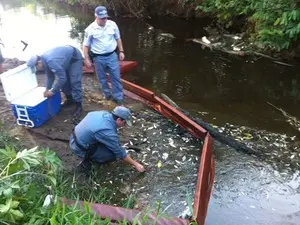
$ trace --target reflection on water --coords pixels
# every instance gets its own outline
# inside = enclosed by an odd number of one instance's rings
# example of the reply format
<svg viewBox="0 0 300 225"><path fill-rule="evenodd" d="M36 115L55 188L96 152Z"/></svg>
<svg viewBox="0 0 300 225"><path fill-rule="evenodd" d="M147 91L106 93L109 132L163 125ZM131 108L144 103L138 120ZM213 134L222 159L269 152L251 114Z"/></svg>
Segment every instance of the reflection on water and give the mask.
<svg viewBox="0 0 300 225"><path fill-rule="evenodd" d="M72 25L74 24L72 19L66 15L62 16L58 16L55 14L51 13L49 9L45 10L42 6L31 4L18 8L10 8L7 2L6 4L0 5L1 11L1 19L0 36L4 44L4 48L2 50L3 56L11 58L16 57L26 61L32 54L41 54L51 48L59 45L70 44L79 47L81 46L81 40L70 38L73 30ZM24 46L21 41L28 43L28 47L23 51Z"/></svg>
<svg viewBox="0 0 300 225"><path fill-rule="evenodd" d="M242 58L204 49L200 45L186 40L190 38L200 38L207 33L201 28L206 26L204 21L169 20L165 18L147 21L139 21L132 19L123 19L117 18L116 21L120 28L125 50L126 58L130 60L137 60L139 65L137 71L127 75L129 79L156 92L162 92L168 95L182 107L200 117L221 127L228 123L238 126L252 127L253 131L267 136L274 133L279 136L287 135L287 145L278 147L266 142L256 142L259 146L268 150L270 157L265 161L238 153L224 146L216 144L216 154L217 166L215 187L208 215L208 224L296 224L300 219L299 172L288 170L290 164L297 165L294 160L299 159L298 131L287 123L281 112L270 106L267 102L285 110L293 116L300 118L300 110L299 73L296 67L286 67L276 64L269 60L250 57ZM19 8L15 7L11 8L6 4L19 1L7 1L1 12L1 37L5 44L3 51L4 55L8 57L16 56L25 57L34 53L39 53L55 45L72 44L79 47L82 41L83 30L93 19L92 9L75 9L54 5L49 1L45 1L48 5L46 9L39 5L32 4ZM23 40L29 43L28 49L24 52L20 51L23 47L19 40ZM275 157L271 158L273 152L279 154ZM284 165L276 169L272 165Z"/></svg>
<svg viewBox="0 0 300 225"><path fill-rule="evenodd" d="M294 116L300 118L299 101L300 97L299 86L299 73L297 68L278 65L269 60L263 59L255 62L253 57L240 57L232 56L202 48L199 44L187 41L188 38L200 37L204 33L192 34L188 29L196 29L187 22L185 28L177 26L177 22L161 20L157 26L150 21L155 29L149 30L149 25L120 20L121 27L123 31L129 58L138 59L139 67L134 77L134 81L157 92L165 93L182 106L192 112L203 111L209 112L205 119L216 124L221 125L227 122L265 129L275 132L281 132L293 134L298 133L287 124L281 114L266 103L269 102L285 110ZM134 30L131 26L135 26L135 31L139 35L133 36L131 32L126 32L128 27ZM171 32L177 38L171 38L160 36L167 32ZM172 26L163 25L164 23L174 24ZM160 28L166 26L166 31Z"/></svg>

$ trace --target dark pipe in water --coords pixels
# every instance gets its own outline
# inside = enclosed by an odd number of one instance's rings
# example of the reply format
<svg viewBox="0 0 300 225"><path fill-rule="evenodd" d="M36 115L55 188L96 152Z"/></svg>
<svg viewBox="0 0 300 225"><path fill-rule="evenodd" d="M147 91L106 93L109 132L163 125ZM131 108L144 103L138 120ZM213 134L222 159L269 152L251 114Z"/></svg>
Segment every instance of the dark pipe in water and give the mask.
<svg viewBox="0 0 300 225"><path fill-rule="evenodd" d="M193 117L189 112L181 108L172 100L166 95L162 93L161 92L161 96L164 100L187 116L209 132L213 138L214 138L222 143L227 145L235 149L235 150L243 152L247 154L259 156L261 157L262 156L261 152L260 152L249 147L245 144L237 141L236 140L221 133L216 129L214 128L209 124L198 118Z"/></svg>

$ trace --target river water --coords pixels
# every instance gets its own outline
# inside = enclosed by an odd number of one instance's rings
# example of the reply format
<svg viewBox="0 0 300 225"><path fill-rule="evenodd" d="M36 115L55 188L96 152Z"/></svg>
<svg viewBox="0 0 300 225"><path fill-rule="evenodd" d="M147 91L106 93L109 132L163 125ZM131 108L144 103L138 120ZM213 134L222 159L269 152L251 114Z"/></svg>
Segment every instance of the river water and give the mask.
<svg viewBox="0 0 300 225"><path fill-rule="evenodd" d="M207 218L207 224L218 224L233 225L276 224L281 225L300 224L300 162L299 133L294 118L300 118L299 66L291 67L280 65L271 60L257 57L238 57L210 50L187 40L193 38L200 38L207 34L208 21L198 21L174 20L166 18L158 18L145 21L132 19L113 18L120 27L127 60L137 60L139 65L137 70L127 75L128 79L157 93L165 93L183 108L206 121L235 134L240 140L249 141L244 138L251 136L249 143L267 154L264 160L240 153L217 142L215 143L216 165L216 178ZM45 7L41 5L20 3L16 1L3 1L0 5L1 20L0 35L5 47L1 49L5 57L17 57L25 60L32 54L39 54L52 47L64 44L81 45L84 29L93 19L93 12L86 9L71 9L50 3ZM29 44L24 52L21 40ZM289 119L281 112L280 108L290 115Z"/></svg>

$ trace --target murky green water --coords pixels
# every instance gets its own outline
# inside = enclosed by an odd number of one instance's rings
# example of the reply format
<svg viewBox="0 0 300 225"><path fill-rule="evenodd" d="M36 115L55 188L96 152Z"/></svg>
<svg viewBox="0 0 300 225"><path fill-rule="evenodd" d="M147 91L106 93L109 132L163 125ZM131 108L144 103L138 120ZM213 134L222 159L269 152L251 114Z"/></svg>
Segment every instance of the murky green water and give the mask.
<svg viewBox="0 0 300 225"><path fill-rule="evenodd" d="M200 45L185 40L191 38L200 38L208 33L201 28L206 27L206 21L197 21L173 20L162 18L146 21L116 18L116 21L120 27L127 60L137 60L139 65L138 70L127 75L129 80L133 81L158 93L165 93L182 107L205 120L222 127L232 123L238 131L243 126L247 127L252 136L251 140L245 140L257 148L267 153L264 160L239 153L216 142L216 180L207 220L207 224L284 224L299 224L300 218L300 177L298 164L300 155L299 144L299 133L294 126L290 125L279 110L271 106L268 102L279 108L283 109L292 116L300 119L299 67L288 67L276 64L270 60L248 57L242 58L212 51L208 49L202 49ZM1 19L1 27L0 34L5 46L2 53L9 58L15 56L25 59L35 52L40 53L54 46L64 44L72 44L80 46L83 35L83 30L93 19L93 13L88 11L72 10L50 5L46 11L42 6L28 5L20 8L15 5L12 10L8 3L0 5ZM28 47L23 53L21 40L29 43ZM50 13L56 9L56 14Z"/></svg>

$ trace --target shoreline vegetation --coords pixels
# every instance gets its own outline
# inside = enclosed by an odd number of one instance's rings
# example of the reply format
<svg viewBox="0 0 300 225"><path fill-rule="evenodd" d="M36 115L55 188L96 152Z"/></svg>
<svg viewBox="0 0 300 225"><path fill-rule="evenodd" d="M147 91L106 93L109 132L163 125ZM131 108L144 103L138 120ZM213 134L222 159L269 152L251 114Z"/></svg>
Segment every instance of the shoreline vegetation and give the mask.
<svg viewBox="0 0 300 225"><path fill-rule="evenodd" d="M83 224L88 225L97 224L110 225L108 224L128 225L132 223L125 219L121 221L111 221L110 218L102 218L92 210L91 203L114 204L117 200L119 206L130 209L134 208L135 203L135 199L133 195L128 196L121 201L116 198L113 193L117 190L109 189L96 184L93 178L101 175L95 171L92 177L82 179L81 183L74 182L74 176L70 172L63 169L61 160L58 157L55 152L47 148L37 147L27 149L23 146L21 141L11 136L1 128L0 135L0 224L23 224L27 225L64 224ZM147 224L153 212L157 219L169 218L160 207L160 202L158 202L157 209L151 209L143 211L134 218L133 224ZM196 222L191 221L190 225L197 225ZM73 202L68 203L66 198Z"/></svg>
<svg viewBox="0 0 300 225"><path fill-rule="evenodd" d="M110 191L104 188L97 192L92 192L93 185L82 187L73 184L71 179L62 168L61 162L54 151L45 148L35 147L30 149L26 149L19 140L11 136L2 129L0 131L0 223L3 224L89 224L94 224L101 219L92 213L89 205L85 203L84 210L78 210L78 204L70 206L67 205L60 200L59 196L65 196L71 199L84 199L91 202L95 202L110 203L111 199ZM133 201L130 197L125 205L131 207ZM110 224L109 220L105 220L106 224Z"/></svg>
<svg viewBox="0 0 300 225"><path fill-rule="evenodd" d="M147 21L153 18L163 18L165 17L183 19L189 21L201 18L211 21L210 27L206 27L208 34L212 33L216 30L219 35L237 35L243 38L240 46L235 46L242 50L237 52L226 49L227 53L242 56L249 53L263 57L271 58L276 61L285 61L280 64L299 64L300 54L300 4L299 0L248 0L241 1L237 0L164 0L129 0L125 1L121 0L56 0L52 1L42 0L3 0L3 4L12 5L25 5L37 3L41 3L46 8L52 8L57 11L61 10L61 5L72 8L68 11L80 11L82 16L87 12L92 12L97 5L105 5L112 16L136 18ZM219 38L212 35L207 39L214 39ZM214 46L210 46L212 50L217 50Z"/></svg>
<svg viewBox="0 0 300 225"><path fill-rule="evenodd" d="M206 17L211 19L213 26L217 27L221 33L241 33L244 37L246 48L256 51L274 58L296 59L300 58L300 3L296 0L247 0L243 1L235 0L225 0L221 1L217 0L167 0L163 1L155 0L130 0L126 1L120 0L55 0L55 2L64 3L70 5L83 7L91 9L100 4L104 5L111 11L113 16L132 17L143 19L149 19L153 17L166 16L187 19L192 19Z"/></svg>

